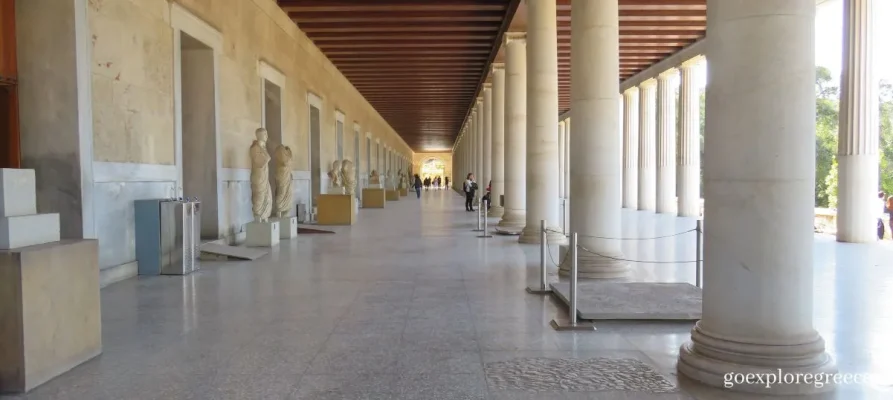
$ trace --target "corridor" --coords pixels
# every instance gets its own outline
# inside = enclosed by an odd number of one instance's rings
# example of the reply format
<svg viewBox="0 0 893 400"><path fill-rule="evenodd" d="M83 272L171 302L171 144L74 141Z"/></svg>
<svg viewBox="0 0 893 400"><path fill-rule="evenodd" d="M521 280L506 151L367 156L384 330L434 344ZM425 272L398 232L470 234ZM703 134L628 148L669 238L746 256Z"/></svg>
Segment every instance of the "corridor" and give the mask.
<svg viewBox="0 0 893 400"><path fill-rule="evenodd" d="M21 399L451 399L743 399L764 397L724 394L677 381L675 366L679 346L689 338L690 323L602 323L594 333L556 333L547 323L566 311L552 300L524 293L523 288L537 276L537 245L520 246L515 237L476 238L474 214L463 212L461 197L450 191L423 191L421 201L408 196L382 210L361 210L357 225L335 229L335 235L305 235L282 244L257 262L202 263L202 270L187 277L133 278L102 290L103 355L41 386ZM819 236L815 247L816 324L842 372L893 374L893 277L890 245L843 245ZM653 236L688 228L685 220L630 214L624 216L626 236ZM672 239L670 244L626 245L623 251L632 259L660 260L689 258L687 239ZM691 265L636 266L636 279L659 281L694 280ZM893 388L844 386L828 398L852 400L891 398ZM586 368L602 371L603 375L585 374ZM586 388L613 388L594 393Z"/></svg>

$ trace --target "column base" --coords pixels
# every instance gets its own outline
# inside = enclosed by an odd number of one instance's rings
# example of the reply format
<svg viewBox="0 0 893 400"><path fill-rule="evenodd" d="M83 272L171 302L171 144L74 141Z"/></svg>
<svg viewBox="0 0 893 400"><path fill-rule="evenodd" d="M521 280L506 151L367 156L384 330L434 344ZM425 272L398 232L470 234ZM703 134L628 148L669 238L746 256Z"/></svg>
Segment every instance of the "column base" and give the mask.
<svg viewBox="0 0 893 400"><path fill-rule="evenodd" d="M596 249L591 249L601 254L612 258L610 258L595 255L581 251L578 255L578 278L587 279L618 279L627 278L631 270L628 262L611 259L613 258L622 259L624 254L617 252L600 251ZM559 276L569 276L571 267L571 258L572 254L569 254L569 246L560 246L559 251Z"/></svg>
<svg viewBox="0 0 893 400"><path fill-rule="evenodd" d="M828 392L834 389L833 375L838 371L834 361L824 350L824 340L816 333L813 339L805 343L791 344L766 344L739 342L716 336L704 331L700 320L692 330L691 340L681 346L677 369L680 374L706 385L737 392L752 393L771 395L804 395ZM741 380L746 378L748 374L758 374L762 381L757 380L756 375L752 375L750 383ZM776 382L766 382L772 379Z"/></svg>
<svg viewBox="0 0 893 400"><path fill-rule="evenodd" d="M498 227L516 229L519 233L526 225L526 212L517 210L505 209L504 213L501 220L497 225Z"/></svg>
<svg viewBox="0 0 893 400"><path fill-rule="evenodd" d="M497 218L501 218L504 215L505 211L504 207L496 206L492 206L489 211L488 214L489 217Z"/></svg>
<svg viewBox="0 0 893 400"><path fill-rule="evenodd" d="M519 243L526 244L540 244L540 225L532 226L528 224L523 229L519 238ZM549 245L562 245L567 244L568 241L566 236L562 233L560 228L554 226L546 225L546 239Z"/></svg>

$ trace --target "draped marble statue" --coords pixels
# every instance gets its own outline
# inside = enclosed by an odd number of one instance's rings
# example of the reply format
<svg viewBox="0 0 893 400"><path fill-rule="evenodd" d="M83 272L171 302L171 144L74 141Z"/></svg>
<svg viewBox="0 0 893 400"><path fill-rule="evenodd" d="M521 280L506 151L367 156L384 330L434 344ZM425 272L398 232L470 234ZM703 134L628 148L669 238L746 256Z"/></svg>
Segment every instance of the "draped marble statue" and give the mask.
<svg viewBox="0 0 893 400"><path fill-rule="evenodd" d="M293 181L292 162L293 156L290 147L279 144L274 151L274 175L276 188L275 195L274 212L277 217L287 217L292 209L293 197L293 192L292 187Z"/></svg>
<svg viewBox="0 0 893 400"><path fill-rule="evenodd" d="M405 172L401 170L401 171L398 172L399 176L399 189L408 189L408 178Z"/></svg>
<svg viewBox="0 0 893 400"><path fill-rule="evenodd" d="M341 167L341 173L343 185L345 189L347 194L354 196L356 192L356 185L357 181L356 176L356 170L354 164L349 160L343 160Z"/></svg>
<svg viewBox="0 0 893 400"><path fill-rule="evenodd" d="M266 148L266 144L268 136L266 129L261 128L256 130L256 138L250 148L251 168L250 180L252 195L252 210L255 222L266 222L272 213L273 205L272 191L269 180L269 162L271 158Z"/></svg>
<svg viewBox="0 0 893 400"><path fill-rule="evenodd" d="M342 160L337 160L333 162L331 169L327 172L330 179L329 187L334 188L343 188L343 183L341 171L342 167Z"/></svg>
<svg viewBox="0 0 893 400"><path fill-rule="evenodd" d="M382 182L380 182L380 177L378 171L373 169L370 174L369 179L369 184L374 185L378 185Z"/></svg>

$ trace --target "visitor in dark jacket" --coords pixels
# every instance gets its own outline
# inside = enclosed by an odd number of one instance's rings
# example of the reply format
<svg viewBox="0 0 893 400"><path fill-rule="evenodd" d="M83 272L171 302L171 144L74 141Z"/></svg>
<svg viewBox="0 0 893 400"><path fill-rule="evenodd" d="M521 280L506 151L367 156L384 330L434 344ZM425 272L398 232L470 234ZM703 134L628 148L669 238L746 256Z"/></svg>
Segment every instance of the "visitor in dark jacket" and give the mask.
<svg viewBox="0 0 893 400"><path fill-rule="evenodd" d="M471 173L467 173L467 178L463 185L463 190L465 194L466 198L465 206L467 211L475 211L473 208L473 202L475 197L475 193L477 189L477 184L474 180L474 175Z"/></svg>
<svg viewBox="0 0 893 400"><path fill-rule="evenodd" d="M415 173L414 178L413 186L417 194L417 198L420 198L421 190L423 184L421 179L419 175Z"/></svg>

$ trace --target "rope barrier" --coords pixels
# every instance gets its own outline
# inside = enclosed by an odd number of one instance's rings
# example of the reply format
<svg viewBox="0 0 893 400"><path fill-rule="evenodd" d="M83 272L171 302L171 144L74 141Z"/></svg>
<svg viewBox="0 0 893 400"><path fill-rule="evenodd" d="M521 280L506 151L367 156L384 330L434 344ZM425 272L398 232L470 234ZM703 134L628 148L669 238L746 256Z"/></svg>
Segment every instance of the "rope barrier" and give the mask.
<svg viewBox="0 0 893 400"><path fill-rule="evenodd" d="M699 261L649 261L631 260L618 258L605 255L592 251L588 249L583 246L578 246L581 250L591 254L605 258L617 261L622 261L636 263L661 264L679 264L696 263Z"/></svg>
<svg viewBox="0 0 893 400"><path fill-rule="evenodd" d="M668 235L648 238L614 238L580 234L578 232L578 236L584 238L591 238L607 240L622 240L620 241L639 240L643 241L646 240L654 240L680 236L688 233L695 232L699 229L694 228L689 230ZM569 237L562 232L554 230L547 230L547 232L561 234L566 237Z"/></svg>
<svg viewBox="0 0 893 400"><path fill-rule="evenodd" d="M561 263L557 264L556 265L555 260L551 251L551 246L545 246L548 250L549 257L551 262L557 267L560 267L567 259L570 253L570 248L566 253L564 259L561 260Z"/></svg>

